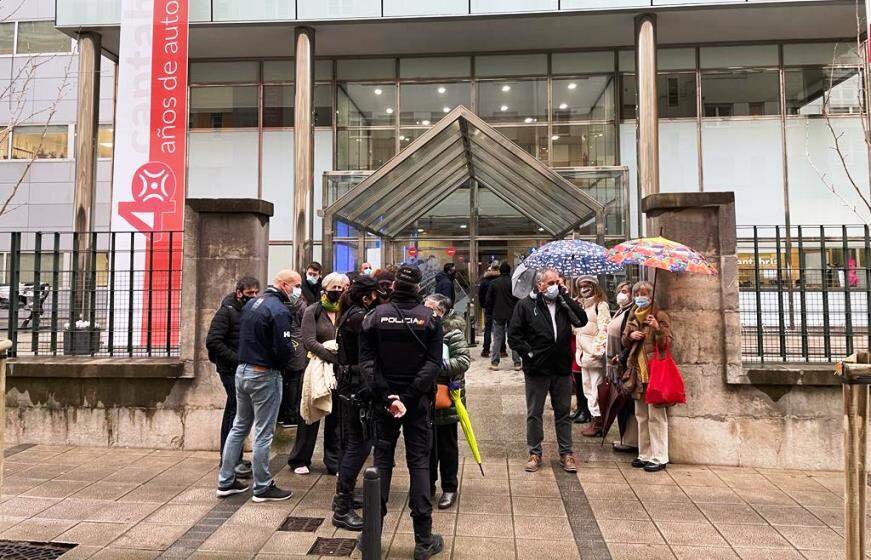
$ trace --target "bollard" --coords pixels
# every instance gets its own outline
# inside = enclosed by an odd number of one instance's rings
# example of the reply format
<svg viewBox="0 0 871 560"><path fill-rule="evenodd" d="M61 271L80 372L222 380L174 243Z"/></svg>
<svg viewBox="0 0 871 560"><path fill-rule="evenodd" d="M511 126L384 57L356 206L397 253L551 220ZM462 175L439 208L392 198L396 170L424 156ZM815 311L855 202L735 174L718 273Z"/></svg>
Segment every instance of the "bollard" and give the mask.
<svg viewBox="0 0 871 560"><path fill-rule="evenodd" d="M12 343L9 339L0 340L0 493L2 493L5 443L5 420L6 416L5 412L6 376L6 359L7 351L12 347Z"/></svg>
<svg viewBox="0 0 871 560"><path fill-rule="evenodd" d="M381 534L382 528L380 476L377 468L371 467L365 470L364 477L364 507L363 512L364 526L361 538L361 550L363 560L381 560Z"/></svg>
<svg viewBox="0 0 871 560"><path fill-rule="evenodd" d="M868 387L871 382L871 365L869 365L869 354L866 352L853 355L837 365L836 371L843 384L844 412L844 453L845 475L845 532L846 560L861 560L865 558L865 520L867 473L867 426L869 414Z"/></svg>

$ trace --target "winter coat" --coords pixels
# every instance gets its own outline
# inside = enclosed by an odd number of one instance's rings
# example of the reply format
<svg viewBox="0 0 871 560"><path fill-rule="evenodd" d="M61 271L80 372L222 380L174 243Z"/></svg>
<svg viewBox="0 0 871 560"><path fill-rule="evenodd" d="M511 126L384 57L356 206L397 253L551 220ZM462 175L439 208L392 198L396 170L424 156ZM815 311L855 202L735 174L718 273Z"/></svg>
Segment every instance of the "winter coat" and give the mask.
<svg viewBox="0 0 871 560"><path fill-rule="evenodd" d="M211 322L206 339L206 345L209 360L215 364L217 372L222 375L234 375L239 362L238 356L240 319L243 306L242 302L236 297L234 292L224 297Z"/></svg>
<svg viewBox="0 0 871 560"><path fill-rule="evenodd" d="M307 279L304 278L301 285L302 298L307 306L320 301L322 288L321 279L313 285L309 283Z"/></svg>
<svg viewBox="0 0 871 560"><path fill-rule="evenodd" d="M336 371L339 393L348 395L359 391L362 381L359 365L359 338L363 320L367 311L358 305L352 305L342 313L337 326L337 337L338 346Z"/></svg>
<svg viewBox="0 0 871 560"><path fill-rule="evenodd" d="M270 286L259 297L248 302L243 309L240 322L239 335L239 362L268 368L279 371L286 369L299 351L302 344L299 328L286 306L288 299L284 292Z"/></svg>
<svg viewBox="0 0 871 560"><path fill-rule="evenodd" d="M666 313L653 304L650 315L654 316L659 324L659 330L654 330L648 325L639 325L638 321L634 315L636 309L633 305L630 311L631 314L623 331L622 340L623 346L631 348L628 357L626 370L623 375L622 379L624 387L637 400L642 398L644 389L643 384L639 381L638 362L638 353L644 351L648 365L656 352L660 352L671 346L672 340L669 317ZM643 331L646 335L643 341L635 341L630 338L630 334L635 331Z"/></svg>
<svg viewBox="0 0 871 560"><path fill-rule="evenodd" d="M444 272L439 272L435 278L435 285L434 292L448 297L452 303L455 303L455 294L453 280L452 276Z"/></svg>
<svg viewBox="0 0 871 560"><path fill-rule="evenodd" d="M471 356L465 337L465 320L452 312L443 318L444 342L448 350L448 359L444 367L437 376L437 383L448 385L452 383L460 385L460 392L461 400L465 405L465 372L469 369L471 362ZM435 411L434 420L435 425L444 425L458 422L456 407L452 404L450 408Z"/></svg>
<svg viewBox="0 0 871 560"><path fill-rule="evenodd" d="M605 346L608 326L610 319L610 312L607 302L603 301L593 306L592 299L590 304L583 307L587 317L587 324L579 329L575 329L576 343L576 359L581 366L583 370L603 370L605 366Z"/></svg>
<svg viewBox="0 0 871 560"><path fill-rule="evenodd" d="M555 302L556 336L555 338L551 313L543 296L536 293L525 298L517 304L509 324L508 337L509 346L521 354L523 371L528 375L569 375L571 371L572 354L570 348L570 341L572 337L572 327L580 328L587 324L587 315L569 296L560 294Z"/></svg>
<svg viewBox="0 0 871 560"><path fill-rule="evenodd" d="M300 409L300 414L307 424L313 424L331 413L333 405L332 398L332 392L336 387L336 381L332 365L314 355L309 362L304 373L301 392ZM337 350L336 340L325 342L327 349Z"/></svg>
<svg viewBox="0 0 871 560"><path fill-rule="evenodd" d="M502 323L511 320L518 300L514 295L512 290L510 274L502 274L491 283L487 291L487 299L485 307L492 314L493 320Z"/></svg>
<svg viewBox="0 0 871 560"><path fill-rule="evenodd" d="M494 280L500 276L498 271L487 270L479 283L478 292L478 305L485 310L486 314L492 311L486 308L486 304L488 295L488 291Z"/></svg>
<svg viewBox="0 0 871 560"><path fill-rule="evenodd" d="M318 357L329 364L334 364L338 363L337 355L324 347L323 342L336 339L336 327L331 321L320 301L307 307L303 315L302 328L302 340L306 351Z"/></svg>

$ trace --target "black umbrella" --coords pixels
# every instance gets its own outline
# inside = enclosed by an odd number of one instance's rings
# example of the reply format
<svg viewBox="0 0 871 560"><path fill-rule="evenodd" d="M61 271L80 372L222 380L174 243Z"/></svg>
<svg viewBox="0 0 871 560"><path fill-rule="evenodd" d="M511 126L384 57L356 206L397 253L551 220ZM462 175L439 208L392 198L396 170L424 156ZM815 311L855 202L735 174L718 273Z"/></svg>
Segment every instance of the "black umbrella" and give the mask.
<svg viewBox="0 0 871 560"><path fill-rule="evenodd" d="M607 377L597 388L599 405L602 412L602 418L603 422L602 431L602 444L603 444L611 427L618 416L624 415L624 410L629 408L625 405L632 399L630 395L619 382L616 382L612 379ZM625 433L626 419L625 415L624 417L620 424L620 430L621 436Z"/></svg>

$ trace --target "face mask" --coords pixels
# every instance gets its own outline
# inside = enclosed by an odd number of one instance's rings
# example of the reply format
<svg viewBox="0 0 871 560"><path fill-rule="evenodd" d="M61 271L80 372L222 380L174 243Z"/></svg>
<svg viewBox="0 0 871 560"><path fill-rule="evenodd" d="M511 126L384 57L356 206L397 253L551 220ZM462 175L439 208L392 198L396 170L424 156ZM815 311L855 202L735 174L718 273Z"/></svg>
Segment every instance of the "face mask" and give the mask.
<svg viewBox="0 0 871 560"><path fill-rule="evenodd" d="M548 285L544 294L547 299L552 300L556 299L559 292L559 285Z"/></svg>
<svg viewBox="0 0 871 560"><path fill-rule="evenodd" d="M291 293L287 295L291 303L295 303L299 298L300 297L302 292L301 287L297 286L293 287Z"/></svg>
<svg viewBox="0 0 871 560"><path fill-rule="evenodd" d="M593 292L592 288L587 287L580 289L580 292L581 296L587 298L591 296Z"/></svg>
<svg viewBox="0 0 871 560"><path fill-rule="evenodd" d="M336 291L327 291L326 294L327 299L330 303L334 303L338 302L341 296L342 292Z"/></svg>
<svg viewBox="0 0 871 560"><path fill-rule="evenodd" d="M309 284L313 285L317 284L318 280L319 280L319 276L313 275L308 274L306 279Z"/></svg>
<svg viewBox="0 0 871 560"><path fill-rule="evenodd" d="M636 306L643 309L650 305L650 298L646 296L638 296L634 298L634 302Z"/></svg>
<svg viewBox="0 0 871 560"><path fill-rule="evenodd" d="M367 268L362 271L362 274L366 276L371 276L373 272L371 268Z"/></svg>
<svg viewBox="0 0 871 560"><path fill-rule="evenodd" d="M250 300L254 299L254 297L245 295L242 295L239 299L243 306L249 302Z"/></svg>
<svg viewBox="0 0 871 560"><path fill-rule="evenodd" d="M630 302L630 296L625 293L621 292L617 294L616 299L617 304L622 307L626 305Z"/></svg>

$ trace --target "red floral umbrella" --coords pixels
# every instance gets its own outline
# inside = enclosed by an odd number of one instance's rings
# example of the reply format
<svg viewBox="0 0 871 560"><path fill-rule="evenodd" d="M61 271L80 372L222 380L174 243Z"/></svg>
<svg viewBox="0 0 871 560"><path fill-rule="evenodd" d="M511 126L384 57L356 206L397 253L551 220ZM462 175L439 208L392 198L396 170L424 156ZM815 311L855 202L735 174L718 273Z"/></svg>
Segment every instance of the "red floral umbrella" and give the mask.
<svg viewBox="0 0 871 560"><path fill-rule="evenodd" d="M680 243L661 237L652 237L629 240L619 244L609 250L605 258L618 265L626 265L635 264L650 268L656 268L678 273L685 272L709 275L717 275L718 271L706 258L696 251Z"/></svg>

